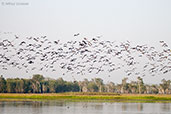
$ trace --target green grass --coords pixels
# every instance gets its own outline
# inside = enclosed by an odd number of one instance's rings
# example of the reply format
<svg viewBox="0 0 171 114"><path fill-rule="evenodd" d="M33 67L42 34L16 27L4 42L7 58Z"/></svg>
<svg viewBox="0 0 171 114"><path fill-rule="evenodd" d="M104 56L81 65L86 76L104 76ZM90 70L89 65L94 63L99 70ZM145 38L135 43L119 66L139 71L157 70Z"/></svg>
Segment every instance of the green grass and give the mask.
<svg viewBox="0 0 171 114"><path fill-rule="evenodd" d="M131 101L148 102L162 102L160 101L167 102L171 102L171 95L158 95L140 94L124 94L106 93L98 93L94 92L92 93L74 92L69 92L65 93L59 93L41 94L14 94L10 93L4 94L0 94L0 101L5 100L5 99L8 100L12 99L19 100L67 100L84 101L94 100L109 101L127 101L131 102Z"/></svg>

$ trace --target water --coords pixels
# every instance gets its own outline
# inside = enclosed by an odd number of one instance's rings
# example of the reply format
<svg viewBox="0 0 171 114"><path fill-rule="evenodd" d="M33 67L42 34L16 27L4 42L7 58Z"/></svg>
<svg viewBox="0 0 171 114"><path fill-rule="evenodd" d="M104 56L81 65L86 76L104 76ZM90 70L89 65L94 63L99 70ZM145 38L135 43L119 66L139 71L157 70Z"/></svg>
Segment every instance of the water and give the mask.
<svg viewBox="0 0 171 114"><path fill-rule="evenodd" d="M74 102L54 101L26 101L8 102L4 101L3 103L1 100L0 105L0 114L171 114L171 103L120 103L116 102L112 103L86 102Z"/></svg>

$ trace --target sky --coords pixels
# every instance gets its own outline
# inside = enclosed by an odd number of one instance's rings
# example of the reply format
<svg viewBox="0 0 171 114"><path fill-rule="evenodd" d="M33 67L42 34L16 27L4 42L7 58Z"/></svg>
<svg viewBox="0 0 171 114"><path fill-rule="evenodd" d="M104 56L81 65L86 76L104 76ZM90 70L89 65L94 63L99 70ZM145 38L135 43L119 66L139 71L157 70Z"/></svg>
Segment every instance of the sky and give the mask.
<svg viewBox="0 0 171 114"><path fill-rule="evenodd" d="M123 41L128 40L140 44L145 44L156 45L160 40L164 40L171 46L171 6L171 0L0 0L0 33L5 32L11 32L21 37L34 36L38 36L47 35L49 39L55 40L58 39L65 41L76 39L72 36L76 33L80 33L80 37L86 37L90 38L95 36L102 35L102 39L106 40L115 41ZM144 78L145 82L150 83L159 83L162 78L170 79L169 74L156 77L148 77ZM21 77L26 74L20 72L14 71L14 73L9 72L5 72L0 70L0 71L4 73L7 78L10 75ZM114 82L121 82L122 76L121 78L120 73L116 73L116 76L112 79L108 80L114 80ZM69 80L73 80L69 77L64 77ZM55 78L55 74L51 77ZM135 78L131 77L130 80ZM78 77L77 79L83 79Z"/></svg>

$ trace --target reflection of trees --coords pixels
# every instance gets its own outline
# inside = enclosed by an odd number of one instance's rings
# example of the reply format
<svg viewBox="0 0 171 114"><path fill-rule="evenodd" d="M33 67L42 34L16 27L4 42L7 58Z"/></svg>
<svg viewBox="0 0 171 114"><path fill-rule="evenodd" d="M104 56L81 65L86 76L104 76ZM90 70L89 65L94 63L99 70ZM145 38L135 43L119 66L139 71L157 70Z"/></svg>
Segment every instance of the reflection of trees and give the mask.
<svg viewBox="0 0 171 114"><path fill-rule="evenodd" d="M131 111L135 110L139 111L143 111L143 103L122 103L122 104L121 108L122 106L122 111L129 111L130 110Z"/></svg>
<svg viewBox="0 0 171 114"><path fill-rule="evenodd" d="M2 102L0 103L0 107L11 106L9 107L13 106L18 107L22 106L23 107L30 106L34 108L39 108L45 106L65 106L66 104L66 102L62 101L12 101L8 102Z"/></svg>
<svg viewBox="0 0 171 114"><path fill-rule="evenodd" d="M100 112L106 113L111 112L115 114L115 112L121 112L125 114L130 113L128 114L152 113L169 113L171 110L171 104L169 103L147 103L149 104L143 103L109 103L105 104L107 103L83 102L74 102L56 101L19 101L15 102L0 102L0 114L5 114L6 110L11 109L12 111L15 110L17 111L14 113L17 114L17 112L21 112L25 111L25 108L28 111L28 110L31 112L26 112L27 113L37 114L46 113L43 111L47 110L46 112L50 111L51 114L51 108L55 109L53 111L60 111L54 113L62 114L61 110L62 111L66 112L65 113L72 110L73 111L76 113L80 113L79 111L83 112L84 111L88 111L85 113L89 113L91 111L96 112ZM20 110L16 110L17 109L18 109ZM65 110L67 109L68 111ZM68 107L70 108L67 108Z"/></svg>
<svg viewBox="0 0 171 114"><path fill-rule="evenodd" d="M3 113L5 112L5 108L6 102L0 102L0 112Z"/></svg>
<svg viewBox="0 0 171 114"><path fill-rule="evenodd" d="M137 106L138 111L143 111L143 104L142 103L138 103Z"/></svg>
<svg viewBox="0 0 171 114"><path fill-rule="evenodd" d="M167 112L171 112L171 107L169 103L163 103L161 106L162 111Z"/></svg>
<svg viewBox="0 0 171 114"><path fill-rule="evenodd" d="M125 111L127 110L128 106L128 104L126 103L122 103L122 110Z"/></svg>
<svg viewBox="0 0 171 114"><path fill-rule="evenodd" d="M103 105L101 104L96 104L95 107L95 109L99 110L103 110Z"/></svg>

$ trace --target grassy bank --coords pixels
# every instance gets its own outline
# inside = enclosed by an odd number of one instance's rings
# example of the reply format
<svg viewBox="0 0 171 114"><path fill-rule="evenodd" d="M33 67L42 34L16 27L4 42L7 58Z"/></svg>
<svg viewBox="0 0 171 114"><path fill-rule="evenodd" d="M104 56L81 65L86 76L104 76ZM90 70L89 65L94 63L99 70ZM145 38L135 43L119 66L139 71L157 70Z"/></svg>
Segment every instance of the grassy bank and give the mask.
<svg viewBox="0 0 171 114"><path fill-rule="evenodd" d="M5 94L0 94L0 100L6 99L25 100L29 100L27 99L34 100L108 100L112 101L119 100L131 100L148 101L166 101L171 102L171 95L163 95L141 94L123 94L105 93L80 93L78 92L74 93L71 92L67 93L60 93L42 94L13 94L9 93Z"/></svg>

